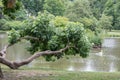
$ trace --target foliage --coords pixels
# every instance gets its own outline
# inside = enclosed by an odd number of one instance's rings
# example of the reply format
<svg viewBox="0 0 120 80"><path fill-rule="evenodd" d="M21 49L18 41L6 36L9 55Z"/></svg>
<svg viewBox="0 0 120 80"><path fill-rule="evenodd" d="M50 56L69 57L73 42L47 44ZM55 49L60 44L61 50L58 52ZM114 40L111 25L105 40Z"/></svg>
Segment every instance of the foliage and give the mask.
<svg viewBox="0 0 120 80"><path fill-rule="evenodd" d="M73 48L69 48L67 51L62 54L50 55L44 55L45 59L49 61L49 60L53 60L58 59L65 55L74 55L78 54L83 57L85 57L87 56L90 49L90 44L88 39L86 35L85 36L85 31L83 27L83 24L79 23L76 23L68 21L69 22L63 25L56 26L56 22L55 24L54 20L59 17L56 17L52 15L47 12L43 12L45 13L39 13L39 14L35 19L34 18L32 23L27 23L30 21L26 21L26 24L30 24L29 26L25 27L26 28L22 31L20 31L20 35L21 37L28 36L35 37L39 39L39 40L30 39L31 47L30 46L29 51L33 53L37 51L41 51L50 50L55 51L65 47L68 45L71 46L73 46ZM16 37L15 37L10 34L12 38L10 40L11 45L12 44L14 43L11 43L12 42L17 42ZM15 39L16 41L14 41Z"/></svg>
<svg viewBox="0 0 120 80"><path fill-rule="evenodd" d="M112 25L114 29L120 29L120 23L119 25L120 21L120 13L119 15L120 9L120 1L118 0L108 0L105 5L105 8L104 13L109 16L112 16L113 18Z"/></svg>
<svg viewBox="0 0 120 80"><path fill-rule="evenodd" d="M99 23L99 27L100 27L107 30L111 30L113 28L112 25L112 16L107 16L103 14L102 13L102 17L100 19L98 25Z"/></svg>
<svg viewBox="0 0 120 80"><path fill-rule="evenodd" d="M7 21L4 19L2 19L6 22L3 22L2 29L5 30L9 30L13 29L18 30L19 29L23 29L23 25L24 26L22 21Z"/></svg>
<svg viewBox="0 0 120 80"><path fill-rule="evenodd" d="M16 43L17 41L20 37L20 36L19 32L13 29L9 32L8 31L8 36L9 40L8 41L12 44Z"/></svg>
<svg viewBox="0 0 120 80"><path fill-rule="evenodd" d="M94 31L92 31L89 29L87 29L86 32L89 40L92 44L93 47L101 47L102 45L102 43L104 36L103 30L102 32L101 30L96 32Z"/></svg>
<svg viewBox="0 0 120 80"><path fill-rule="evenodd" d="M88 0L76 0L71 3L73 4L68 5L68 6L65 12L65 16L67 17L72 21L76 21L80 22L81 18L85 17L89 17L88 18L92 16L92 11L91 13L90 5Z"/></svg>
<svg viewBox="0 0 120 80"><path fill-rule="evenodd" d="M63 17L59 16L56 16L54 20L55 26L58 27L65 27L69 21L68 22L68 18Z"/></svg>
<svg viewBox="0 0 120 80"><path fill-rule="evenodd" d="M8 17L4 16L4 18L2 19L0 19L0 30L6 30L7 31L13 29L18 30L19 29L23 29L24 27L24 21L15 20L11 20L11 22ZM20 16L19 19L21 19Z"/></svg>
<svg viewBox="0 0 120 80"><path fill-rule="evenodd" d="M28 12L28 14L37 15L40 10L41 12L45 10L46 10L52 14L57 15L63 15L63 14L65 10L64 2L65 3L63 0L22 0L22 2L25 8Z"/></svg>
<svg viewBox="0 0 120 80"><path fill-rule="evenodd" d="M105 8L105 5L108 0L89 0L90 4L91 10L95 18L97 19L101 18L101 14L102 15Z"/></svg>
<svg viewBox="0 0 120 80"><path fill-rule="evenodd" d="M56 16L59 16L64 14L65 8L65 7L62 0L45 0L44 4L45 2L44 6L44 10L46 10L52 14Z"/></svg>
<svg viewBox="0 0 120 80"><path fill-rule="evenodd" d="M16 21L9 21L3 20L5 19L0 20L0 24L3 26L1 28L11 29L13 28L16 30L20 30L18 31L20 32L15 34L19 34L19 38L15 37L18 35L8 34L11 35L10 42L12 44L18 41L17 40L17 39L22 37L27 36L29 36L37 38L39 40L29 39L31 46L29 49L30 52L33 53L37 51L41 51L50 50L55 51L65 47L68 45L70 46L74 46L74 48L72 48L68 49L65 53L59 55L55 55L43 56L48 60L55 60L60 58L65 55L75 55L79 53L82 57L86 57L88 55L87 52L88 52L90 48L90 44L88 40L89 39L91 43L93 43L96 45L101 45L102 41L102 29L106 29L108 30L115 29L119 29L119 24L120 18L119 11L120 1L118 0L20 0L22 1L16 0L12 7L8 6L7 0L2 0L3 2L4 8L4 13L8 15L12 18L16 19ZM24 5L24 7L19 8L21 7L20 6ZM48 11L49 12L44 12L44 10ZM86 32L88 37L87 39L86 34ZM11 31L14 32L14 30ZM62 16L64 15L65 17ZM76 22L71 22L74 21Z"/></svg>
<svg viewBox="0 0 120 80"><path fill-rule="evenodd" d="M28 12L27 14L38 15L36 14L40 11L43 11L44 0L21 0L25 8Z"/></svg>
<svg viewBox="0 0 120 80"><path fill-rule="evenodd" d="M14 14L15 16L15 20L19 21L23 21L23 20L27 19L27 17L26 10L23 8L19 9L21 10L15 12Z"/></svg>
<svg viewBox="0 0 120 80"><path fill-rule="evenodd" d="M3 13L9 16L10 18L15 19L14 13L18 10L19 10L21 6L21 2L18 0L2 0L3 6L4 4L3 9Z"/></svg>
<svg viewBox="0 0 120 80"><path fill-rule="evenodd" d="M0 19L0 30L3 30L3 26L6 22L6 20L4 19Z"/></svg>
<svg viewBox="0 0 120 80"><path fill-rule="evenodd" d="M102 30L100 29L105 29L109 30L113 29L112 27L113 17L111 16L109 16L105 14L103 14L106 7L106 2L107 4L108 0L73 0L67 7L67 8L65 12L65 16L69 18L72 21L80 22L84 24L84 28L86 29L90 29L92 31L92 35L94 36L90 36L89 34L89 38L92 44L93 42L96 45L101 45L103 37L102 39L102 36L99 36L99 34L102 34ZM86 32L89 33L89 32L90 31Z"/></svg>
<svg viewBox="0 0 120 80"><path fill-rule="evenodd" d="M2 1L3 0L0 0L0 7L2 7L3 6Z"/></svg>
<svg viewBox="0 0 120 80"><path fill-rule="evenodd" d="M85 28L88 29L93 30L91 31L96 31L97 26L98 28L97 22L98 24L98 20L94 17L89 18L85 17L83 18L82 18L80 22L83 23Z"/></svg>

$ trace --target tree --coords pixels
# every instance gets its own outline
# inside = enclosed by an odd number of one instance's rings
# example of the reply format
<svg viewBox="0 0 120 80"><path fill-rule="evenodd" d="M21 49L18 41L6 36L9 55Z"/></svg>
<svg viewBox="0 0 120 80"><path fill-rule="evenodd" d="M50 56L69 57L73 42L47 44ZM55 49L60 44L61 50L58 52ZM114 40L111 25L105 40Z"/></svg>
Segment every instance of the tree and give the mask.
<svg viewBox="0 0 120 80"><path fill-rule="evenodd" d="M14 13L19 10L21 6L21 2L18 0L2 0L3 6L3 13L7 15L12 19L15 19L15 17Z"/></svg>
<svg viewBox="0 0 120 80"><path fill-rule="evenodd" d="M88 0L74 0L76 1L72 1L71 4L69 4L65 12L65 16L71 20L71 21L75 21L80 22L81 19L85 17L89 18L93 16L92 13L90 6L90 4Z"/></svg>
<svg viewBox="0 0 120 80"><path fill-rule="evenodd" d="M112 22L112 16L107 16L103 14L102 15L98 23L99 27L103 28L101 29L112 30L113 29Z"/></svg>
<svg viewBox="0 0 120 80"><path fill-rule="evenodd" d="M112 25L114 30L115 29L120 29L120 13L119 15L120 9L120 1L118 0L108 0L105 5L104 15L105 14L108 16L112 16L113 18Z"/></svg>
<svg viewBox="0 0 120 80"><path fill-rule="evenodd" d="M52 14L54 14L56 16L62 16L64 14L65 8L64 2L61 0L45 0L44 5L44 10L46 10Z"/></svg>
<svg viewBox="0 0 120 80"><path fill-rule="evenodd" d="M79 21L83 23L85 28L88 29L93 30L91 31L96 31L96 28L98 28L97 24L98 22L98 20L94 17L89 18L85 17L83 18Z"/></svg>
<svg viewBox="0 0 120 80"><path fill-rule="evenodd" d="M43 7L44 3L45 0L21 0L25 8L28 12L29 14L34 15L38 15L36 14L40 11L43 11Z"/></svg>
<svg viewBox="0 0 120 80"><path fill-rule="evenodd" d="M87 57L91 46L89 41L85 33L85 31L83 27L83 24L76 22L71 22L67 19L63 17L56 17L53 15L47 12L43 12L45 13L39 13L37 17L33 18L31 17L25 21L24 20L23 26L24 28L18 30L12 29L8 34L9 40L9 44L4 47L3 50L0 51L0 63L1 63L7 66L12 69L18 69L18 68L31 62L35 59L42 56L48 61L53 61L61 58L66 55L79 55L84 58ZM28 50L33 54L32 56L24 60L19 62L15 61L11 61L5 58L5 57L7 54L6 49L18 42L22 40L23 39L24 39L30 42L31 45ZM65 23L58 20L63 20L67 21ZM5 9L7 7L6 5Z"/></svg>
<svg viewBox="0 0 120 80"><path fill-rule="evenodd" d="M89 0L91 9L93 14L95 18L99 19L102 15L105 8L105 3L106 5L107 0Z"/></svg>

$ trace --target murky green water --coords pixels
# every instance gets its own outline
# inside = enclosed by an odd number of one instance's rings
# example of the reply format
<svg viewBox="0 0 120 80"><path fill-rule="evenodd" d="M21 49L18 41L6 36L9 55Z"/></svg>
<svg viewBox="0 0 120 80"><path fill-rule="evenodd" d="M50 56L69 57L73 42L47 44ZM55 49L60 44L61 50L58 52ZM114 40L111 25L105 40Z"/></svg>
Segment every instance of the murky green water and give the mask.
<svg viewBox="0 0 120 80"><path fill-rule="evenodd" d="M42 58L37 59L35 60L31 63L27 65L27 67L32 68L37 68L54 69L60 70L77 71L104 71L113 72L120 71L120 38L106 38L103 43L103 47L104 48L100 49L91 50L89 57L85 58L87 59L82 59L81 57L77 56L73 57L72 55L70 59L68 59L64 58L56 61L54 62L47 62ZM13 60L21 61L21 60L25 59L31 55L25 50L27 49L25 49L28 44L29 43L20 42L22 43L19 43L9 48L7 52L8 52L7 57L8 59ZM2 49L6 43L7 41L7 37L6 35L1 33L0 36L0 49Z"/></svg>

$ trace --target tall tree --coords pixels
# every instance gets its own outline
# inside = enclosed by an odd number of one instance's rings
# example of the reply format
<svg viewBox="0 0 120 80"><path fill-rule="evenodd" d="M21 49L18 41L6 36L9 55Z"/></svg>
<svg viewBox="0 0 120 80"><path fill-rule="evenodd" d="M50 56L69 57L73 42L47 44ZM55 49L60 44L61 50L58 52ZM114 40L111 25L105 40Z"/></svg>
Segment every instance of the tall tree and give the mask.
<svg viewBox="0 0 120 80"><path fill-rule="evenodd" d="M28 13L34 15L38 15L36 14L40 11L43 11L43 7L44 3L45 0L21 0L25 8L28 12Z"/></svg>
<svg viewBox="0 0 120 80"><path fill-rule="evenodd" d="M112 25L114 29L120 29L120 13L119 15L120 11L120 1L118 0L108 0L106 4L105 3L105 8L104 12L106 15L114 17L113 18L113 20L112 23L113 21Z"/></svg>
<svg viewBox="0 0 120 80"><path fill-rule="evenodd" d="M65 10L65 6L63 0L45 0L44 9L45 10L46 10L52 14L54 14L56 16L60 16L61 15L62 16L63 15Z"/></svg>
<svg viewBox="0 0 120 80"><path fill-rule="evenodd" d="M113 20L112 16L107 16L104 14L103 13L98 23L99 27L103 29L110 30L114 29L113 28L112 23Z"/></svg>
<svg viewBox="0 0 120 80"><path fill-rule="evenodd" d="M79 21L82 19L80 18L86 17L90 18L92 15L91 9L90 8L90 4L88 0L76 0L72 2L71 1L71 5L70 3L66 10L65 15L67 17L72 21Z"/></svg>
<svg viewBox="0 0 120 80"><path fill-rule="evenodd" d="M106 5L107 0L89 0L91 9L94 16L95 17L98 19L101 17L103 12L105 8L105 3Z"/></svg>
<svg viewBox="0 0 120 80"><path fill-rule="evenodd" d="M18 0L2 0L3 6L4 4L3 9L3 13L9 16L10 18L15 19L15 17L14 13L18 10L19 10L21 6L21 2Z"/></svg>

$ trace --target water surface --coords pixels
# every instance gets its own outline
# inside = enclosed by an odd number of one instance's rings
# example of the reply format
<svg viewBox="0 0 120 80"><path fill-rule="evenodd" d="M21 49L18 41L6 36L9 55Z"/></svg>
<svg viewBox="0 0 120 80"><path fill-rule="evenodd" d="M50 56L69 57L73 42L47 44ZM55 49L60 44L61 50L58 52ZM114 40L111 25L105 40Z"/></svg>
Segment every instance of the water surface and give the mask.
<svg viewBox="0 0 120 80"><path fill-rule="evenodd" d="M104 48L100 49L95 49L91 50L89 57L88 57L84 59L79 56L71 56L70 59L63 58L63 59L58 60L54 62L47 62L42 58L37 59L35 60L31 63L27 65L27 67L32 68L38 68L53 69L60 70L77 71L102 71L113 72L120 71L120 38L107 38L105 39L104 39L102 47ZM30 56L29 52L26 51L26 47L28 46L28 43L25 43L24 41L19 43L18 43L15 45L9 48L7 52L8 53L7 56L8 59L13 60L20 61L29 57ZM6 35L1 33L0 36L0 49L2 49L7 42L7 37Z"/></svg>

